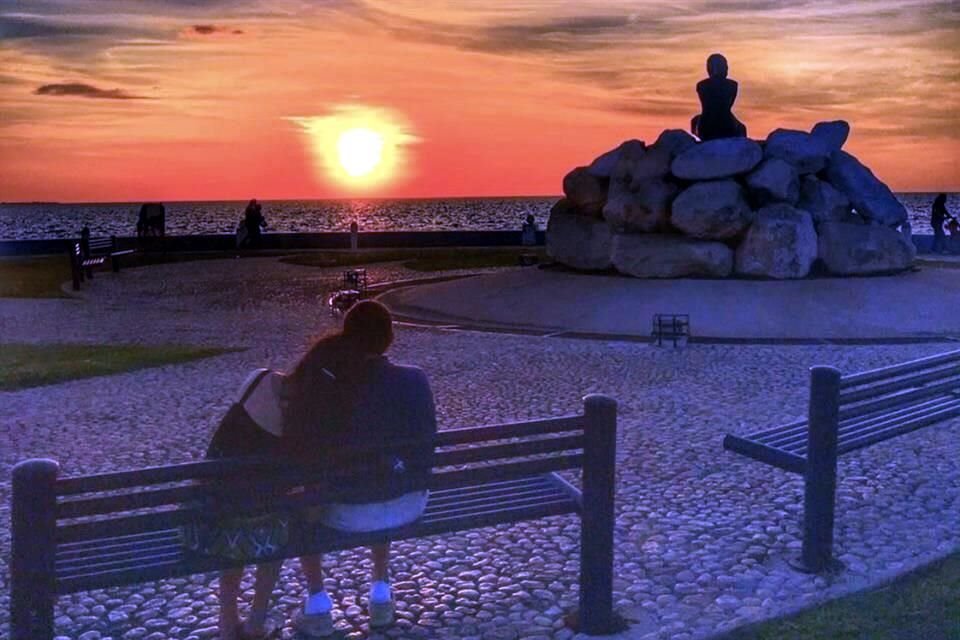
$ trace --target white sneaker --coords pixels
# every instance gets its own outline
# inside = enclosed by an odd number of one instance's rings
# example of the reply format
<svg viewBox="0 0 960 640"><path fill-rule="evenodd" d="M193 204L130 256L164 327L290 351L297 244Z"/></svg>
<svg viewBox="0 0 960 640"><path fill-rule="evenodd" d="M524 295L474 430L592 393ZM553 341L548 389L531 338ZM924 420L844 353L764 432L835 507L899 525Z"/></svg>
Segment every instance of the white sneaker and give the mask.
<svg viewBox="0 0 960 640"><path fill-rule="evenodd" d="M391 588L389 582L380 580L382 581L375 581L371 586L369 600L369 614L370 618L369 625L374 628L391 626L394 622L395 611Z"/></svg>
<svg viewBox="0 0 960 640"><path fill-rule="evenodd" d="M311 595L306 599L302 613L294 620L294 627L296 631L308 637L315 638L326 638L332 636L334 632L332 617L332 601L326 591L321 591Z"/></svg>

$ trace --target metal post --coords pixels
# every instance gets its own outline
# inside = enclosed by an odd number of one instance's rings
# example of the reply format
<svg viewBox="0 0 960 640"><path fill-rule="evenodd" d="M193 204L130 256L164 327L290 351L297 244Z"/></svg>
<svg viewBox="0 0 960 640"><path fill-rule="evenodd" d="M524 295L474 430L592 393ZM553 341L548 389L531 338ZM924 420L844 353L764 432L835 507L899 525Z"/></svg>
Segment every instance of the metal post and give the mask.
<svg viewBox="0 0 960 640"><path fill-rule="evenodd" d="M356 220L350 224L350 238L351 250L356 251L358 248L358 233L359 229Z"/></svg>
<svg viewBox="0 0 960 640"><path fill-rule="evenodd" d="M75 291L80 290L80 284L82 277L82 272L76 250L76 245L71 245L68 253L70 260L72 283L72 289Z"/></svg>
<svg viewBox="0 0 960 640"><path fill-rule="evenodd" d="M581 516L581 567L579 603L579 631L593 635L611 633L617 627L613 612L612 588L613 584L613 548L617 404L612 398L601 395L590 395L584 398L585 416L583 471L583 506Z"/></svg>
<svg viewBox="0 0 960 640"><path fill-rule="evenodd" d="M10 572L11 576L11 640L49 640L53 638L53 612L55 601L55 550L56 502L55 485L59 469L58 463L48 459L32 459L17 464L12 471L12 542Z"/></svg>
<svg viewBox="0 0 960 640"><path fill-rule="evenodd" d="M809 429L808 434L807 464L805 474L804 521L804 535L801 560L803 569L810 572L824 571L832 564L834 516L837 469L837 452L839 395L841 374L836 368L825 366L811 367L811 378L808 414Z"/></svg>

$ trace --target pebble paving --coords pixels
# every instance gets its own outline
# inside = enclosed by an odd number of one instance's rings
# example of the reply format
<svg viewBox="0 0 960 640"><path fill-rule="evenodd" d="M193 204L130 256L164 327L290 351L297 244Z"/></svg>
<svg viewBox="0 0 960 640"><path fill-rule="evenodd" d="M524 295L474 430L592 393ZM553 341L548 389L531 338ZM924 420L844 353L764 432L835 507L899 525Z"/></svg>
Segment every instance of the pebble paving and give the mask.
<svg viewBox="0 0 960 640"><path fill-rule="evenodd" d="M944 344L847 346L693 345L677 350L639 344L406 328L399 329L392 359L424 367L434 387L441 429L578 412L582 395L603 392L619 400L615 603L632 627L622 637L681 640L706 638L745 623L786 613L879 582L960 548L960 420L925 429L841 458L835 550L848 569L830 578L792 572L787 563L800 550L801 478L722 450L721 437L783 422L805 414L808 366L826 363L853 372L942 351ZM56 458L67 475L196 460L249 369L260 366L289 369L311 339L336 325L320 304L339 274L334 270L288 265L268 257L155 266L99 276L73 300L0 300L0 340L7 342L104 342L172 343L244 347L243 351L192 362L0 394L0 638L9 636L9 472L16 461L35 456ZM397 543L392 566L399 621L384 634L371 633L366 624L365 600L371 566L360 550L326 555L328 586L336 602L335 620L346 637L566 640L575 637L562 618L577 602L579 523L573 515ZM216 575L201 575L60 597L55 613L58 640L193 640L217 637ZM296 561L286 562L270 617L282 626L276 637L295 638L287 622L302 603L305 585ZM368 269L375 282L416 276L397 265L378 265Z"/></svg>

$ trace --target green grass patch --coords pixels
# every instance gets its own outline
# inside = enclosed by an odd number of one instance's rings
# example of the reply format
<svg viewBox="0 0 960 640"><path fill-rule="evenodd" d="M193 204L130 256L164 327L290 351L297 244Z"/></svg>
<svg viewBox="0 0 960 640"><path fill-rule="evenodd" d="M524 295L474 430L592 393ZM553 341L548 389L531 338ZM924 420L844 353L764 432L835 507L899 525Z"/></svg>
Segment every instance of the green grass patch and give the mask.
<svg viewBox="0 0 960 640"><path fill-rule="evenodd" d="M945 559L906 575L883 587L848 596L793 616L743 628L725 636L723 640L902 640L960 640L960 553L955 553Z"/></svg>
<svg viewBox="0 0 960 640"><path fill-rule="evenodd" d="M515 247L439 247L433 248L370 249L355 251L324 251L294 255L283 258L282 262L304 266L325 267L343 267L373 263L402 261L405 267L417 271L439 271L518 266L522 254L535 254L542 263L546 258L544 249L536 247L527 248Z"/></svg>
<svg viewBox="0 0 960 640"><path fill-rule="evenodd" d="M0 344L0 391L9 391L58 383L70 380L120 373L145 368L180 363L236 351L239 349L199 347L179 345L148 346L136 345L90 345L68 344L43 345L23 344Z"/></svg>
<svg viewBox="0 0 960 640"><path fill-rule="evenodd" d="M0 297L21 298L49 298L68 297L60 288L62 283L71 280L70 266L67 254L24 257L0 257Z"/></svg>

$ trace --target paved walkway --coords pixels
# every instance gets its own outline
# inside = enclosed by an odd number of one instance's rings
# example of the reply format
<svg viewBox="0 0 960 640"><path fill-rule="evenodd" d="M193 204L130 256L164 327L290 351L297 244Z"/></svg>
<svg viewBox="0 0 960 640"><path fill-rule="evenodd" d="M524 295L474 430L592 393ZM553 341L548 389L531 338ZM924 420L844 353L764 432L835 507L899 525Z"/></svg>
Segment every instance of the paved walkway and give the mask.
<svg viewBox="0 0 960 640"><path fill-rule="evenodd" d="M781 281L689 279L671 280L642 280L612 275L600 275L534 268L388 292L383 301L410 319L459 325L551 333L562 332L616 336L649 336L654 313L689 313L693 336L704 339L815 340L828 339L882 341L913 340L960 336L960 276L955 269L926 267L915 272L886 277Z"/></svg>
<svg viewBox="0 0 960 640"><path fill-rule="evenodd" d="M564 414L578 410L582 395L600 391L619 399L615 601L633 623L627 638L689 640L788 611L877 582L960 548L960 421L925 429L844 457L841 462L836 550L850 570L832 579L791 572L786 562L799 548L802 481L797 477L726 452L720 447L724 432L744 433L804 414L807 367L827 362L849 372L942 351L943 345L920 344L869 346L691 345L684 349L659 349L641 344L401 328L392 358L424 366L435 390L441 428ZM319 303L337 271L285 265L274 259L245 259L131 269L97 278L78 300L0 300L0 336L7 342L111 341L172 342L247 347L245 351L200 361L0 394L0 505L8 505L10 466L28 456L52 456L71 474L200 459L211 432L249 368L260 366L290 368L311 337L334 325ZM574 516L561 517L397 544L393 570L401 621L385 635L396 638L570 639L561 617L577 600L579 526ZM216 635L216 576L207 575L62 597L58 602L56 630L62 637L89 640L212 638ZM362 552L343 552L325 558L339 626L351 638L369 637L363 607L370 564ZM299 607L305 586L296 561L286 563L272 615L282 623ZM8 635L9 576L6 564L0 564L0 637ZM9 512L0 506L0 563L8 562ZM370 268L374 280L415 276L393 265Z"/></svg>

